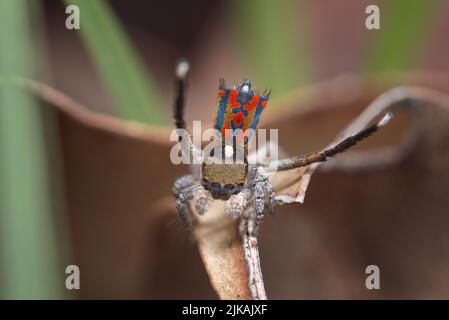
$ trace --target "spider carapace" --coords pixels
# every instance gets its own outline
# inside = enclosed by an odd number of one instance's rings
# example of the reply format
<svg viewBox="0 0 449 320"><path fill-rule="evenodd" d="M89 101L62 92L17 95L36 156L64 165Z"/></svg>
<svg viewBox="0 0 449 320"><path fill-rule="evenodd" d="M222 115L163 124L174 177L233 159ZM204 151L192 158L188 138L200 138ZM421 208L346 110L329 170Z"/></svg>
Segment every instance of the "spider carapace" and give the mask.
<svg viewBox="0 0 449 320"><path fill-rule="evenodd" d="M211 200L224 200L224 210L229 217L234 219L245 213L245 220L254 222L244 224L251 227L249 232L256 233L266 207L272 212L275 205L283 201L282 195L278 197L272 187L267 174L279 171L289 170L310 165L319 162L323 162L336 155L347 150L358 142L368 137L387 123L392 117L391 112L386 114L376 123L352 135L346 137L341 142L321 151L307 155L298 156L266 163L249 164L247 160L248 146L254 135L262 113L268 103L270 92L266 91L258 93L253 91L250 80L244 80L241 85L227 88L223 80L219 81L214 127L217 137L220 142L205 158L196 159L197 163L201 163L201 176L191 175L183 176L177 179L172 190L176 198L177 210L186 227L190 228L192 223L190 202L194 205L196 212L201 215L207 212ZM177 129L186 129L184 118L184 103L186 84L186 76L189 66L187 62L183 61L178 64L176 71L176 85L177 91L174 109L175 124ZM185 136L186 142L179 132L179 140L184 144L183 150L194 156L202 153L196 151L189 134Z"/></svg>
<svg viewBox="0 0 449 320"><path fill-rule="evenodd" d="M214 162L209 164L203 163L202 166L202 186L211 193L212 198L224 200L228 200L232 194L236 194L242 190L247 180L248 164L245 156L243 163L216 163ZM222 151L223 157L226 157L226 152L233 146L222 145Z"/></svg>

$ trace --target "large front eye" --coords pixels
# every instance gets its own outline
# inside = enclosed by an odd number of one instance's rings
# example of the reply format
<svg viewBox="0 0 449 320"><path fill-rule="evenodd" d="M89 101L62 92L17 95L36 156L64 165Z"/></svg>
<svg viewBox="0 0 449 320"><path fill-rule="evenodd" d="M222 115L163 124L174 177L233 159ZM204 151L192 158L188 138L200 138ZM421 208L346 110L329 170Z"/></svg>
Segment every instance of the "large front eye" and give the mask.
<svg viewBox="0 0 449 320"><path fill-rule="evenodd" d="M223 186L223 190L226 192L232 192L235 188L235 186L231 184L227 184Z"/></svg>
<svg viewBox="0 0 449 320"><path fill-rule="evenodd" d="M210 184L212 188L216 190L220 190L221 189L221 185L219 183L215 182L214 182Z"/></svg>

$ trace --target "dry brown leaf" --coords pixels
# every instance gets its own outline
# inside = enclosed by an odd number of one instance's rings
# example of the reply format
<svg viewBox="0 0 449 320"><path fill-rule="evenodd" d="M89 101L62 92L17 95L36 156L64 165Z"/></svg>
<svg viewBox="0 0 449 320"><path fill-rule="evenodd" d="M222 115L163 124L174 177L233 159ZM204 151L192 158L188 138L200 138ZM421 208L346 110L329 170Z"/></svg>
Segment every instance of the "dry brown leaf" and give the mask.
<svg viewBox="0 0 449 320"><path fill-rule="evenodd" d="M378 97L355 119L329 144L324 149L334 146L346 138L358 132L369 125L374 119L379 118L382 114L394 107L405 107L407 112L421 112L420 108L428 107L439 108L449 111L449 96L434 90L411 86L403 86L394 88L383 93ZM311 165L304 170L297 169L289 171L289 180L295 181L282 188L274 185L278 195L283 196L283 200L286 204L296 202L303 203L306 191L312 175L317 168L324 163L316 163ZM405 154L403 144L390 147L389 151L382 149L381 156L377 162L389 162L402 160ZM418 144L424 123L420 119L416 119L415 123L411 125L410 131L414 133L412 139L406 139L412 143L407 145L407 151ZM275 183L279 179L276 175L287 176L281 172L274 175ZM357 157L360 163L360 155L351 155ZM415 118L420 117L415 114Z"/></svg>
<svg viewBox="0 0 449 320"><path fill-rule="evenodd" d="M226 216L222 207L216 206L207 212L217 218L213 223L209 222L205 226L200 219L196 230L208 228L209 232L196 233L200 250L214 288L222 299L237 298L249 298L236 293L230 294L234 288L246 282L249 288L255 285L263 288L258 290L250 290L253 299L266 298L261 268L250 268L251 265L260 266L257 239L253 239L253 245L247 245L252 241L244 237L243 244L237 231L238 223L226 223ZM396 100L399 104L404 102L404 98L408 96L423 101L423 106L433 102L433 107L442 107L449 110L449 100L447 96L435 91L423 89L416 87L401 87L385 93L374 101L370 106L345 129L335 139L329 146L334 145L346 137L362 129L383 112L387 107L391 106L391 100ZM318 168L319 163L305 168L295 169L288 172L279 172L273 175L270 180L277 194L281 196L286 204L297 202L302 203L313 172ZM391 148L390 159L396 159L388 165L394 164L402 160L401 154L407 155L402 148L404 143ZM230 257L227 252L220 249L224 245L224 240L234 245L238 244L244 250L236 250L237 255ZM247 259L246 265L242 264L242 256L252 255L254 259ZM227 261L225 269L222 264L212 263L217 260ZM416 133L414 129L412 124L410 131ZM347 88L342 88L344 92L349 92ZM234 270L228 270L230 265ZM259 279L256 281L250 280L253 278ZM219 233L214 232L218 227ZM388 95L388 101L384 100ZM210 254L216 255L211 258ZM328 102L332 106L332 101ZM205 246L209 250L204 250ZM383 156L387 155L386 151Z"/></svg>
<svg viewBox="0 0 449 320"><path fill-rule="evenodd" d="M158 297L201 298L212 297L195 252L177 221L178 230L166 227L176 221L172 201L168 199L172 182L187 169L171 165L169 159L168 129L161 133L143 126L90 112L46 88L34 87L39 94L58 104L58 114L64 162L67 197L75 260L83 271L84 286L81 293L83 298ZM290 154L305 153L324 145L353 117L372 101L374 97L396 84L417 84L449 92L449 82L447 78L424 77L398 78L392 83L375 80L366 82L349 77L299 91L291 97L278 101L278 105L286 105L285 112L276 114L267 112L265 127L280 129L280 143ZM250 298L252 291L248 282L248 270L245 262L245 250L238 232L238 224L219 214L222 210L214 210L200 220L195 231L202 258L213 287L220 298ZM265 279L269 288L269 297L289 296L289 284L295 283L295 274L287 272L275 276L272 271L276 265L290 265L286 256L281 259L282 250L277 249L262 257L262 265L268 267L269 278ZM422 163L431 163L443 182L444 157L427 157L434 149L447 147L442 142L447 135L447 123L441 115L436 118L442 125L432 127L432 134L427 134L417 154ZM373 146L397 143L409 122L398 119L366 145ZM293 194L299 190L284 178L274 183L286 193ZM339 193L342 208L332 207L329 212L341 213L348 201L343 193ZM327 205L315 197L303 210ZM314 189L334 184L334 179L324 184L324 176L320 175ZM310 288L303 279L298 288ZM402 177L412 168L404 167ZM317 130L319 122L327 125ZM343 187L338 187L340 191L350 193ZM324 117L332 113L332 121ZM328 194L330 204L335 198ZM335 257L335 265L342 261ZM288 139L299 135L298 139ZM171 205L163 205L167 200ZM343 215L340 221L346 221ZM415 194L413 189L408 194ZM309 185L303 182L298 185Z"/></svg>
<svg viewBox="0 0 449 320"><path fill-rule="evenodd" d="M248 285L248 276L245 263L243 246L238 233L238 221L229 219L227 216L222 214L224 211L222 202L215 201L212 205L210 209L206 215L199 217L197 225L195 229L195 235L199 241L199 250L205 264L208 266L207 271L211 280L212 285L216 292L220 293L220 298L225 299L251 299L251 294ZM220 269L220 273L215 271Z"/></svg>

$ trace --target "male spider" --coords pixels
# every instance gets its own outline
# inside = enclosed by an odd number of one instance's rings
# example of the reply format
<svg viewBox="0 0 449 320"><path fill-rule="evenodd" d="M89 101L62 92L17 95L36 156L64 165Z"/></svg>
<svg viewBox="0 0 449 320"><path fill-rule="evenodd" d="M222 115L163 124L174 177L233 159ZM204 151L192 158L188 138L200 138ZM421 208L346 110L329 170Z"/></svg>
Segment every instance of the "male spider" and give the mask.
<svg viewBox="0 0 449 320"><path fill-rule="evenodd" d="M374 133L381 127L388 123L392 117L392 113L386 113L380 121L343 140L331 148L312 154L289 158L266 164L249 165L245 153L243 161L237 162L235 144L222 143L218 154L211 154L210 157L222 157L231 161L231 163L207 163L202 161L200 177L189 175L183 176L177 179L172 190L175 197L177 210L185 226L190 229L192 225L191 209L189 205L192 200L198 214L202 215L207 212L209 201L214 200L225 201L224 206L226 214L234 220L251 207L247 205L252 199L254 205L249 216L252 223L246 225L244 232L256 232L264 214L266 203L272 213L277 200L277 198L267 176L267 171L282 171L307 166L314 163L323 162L339 153L343 152ZM244 80L240 86L230 89L225 86L224 80L220 79L215 122L215 128L224 137L224 129L238 130L256 129L262 111L266 106L270 94L267 90L261 94L253 93L250 80ZM195 149L189 134L181 136L179 129L186 129L184 117L186 81L189 65L186 61L181 61L176 68L176 95L174 107L174 118L180 142L185 138L183 151L195 156L196 152L188 152ZM244 145L246 153L250 137L245 137Z"/></svg>

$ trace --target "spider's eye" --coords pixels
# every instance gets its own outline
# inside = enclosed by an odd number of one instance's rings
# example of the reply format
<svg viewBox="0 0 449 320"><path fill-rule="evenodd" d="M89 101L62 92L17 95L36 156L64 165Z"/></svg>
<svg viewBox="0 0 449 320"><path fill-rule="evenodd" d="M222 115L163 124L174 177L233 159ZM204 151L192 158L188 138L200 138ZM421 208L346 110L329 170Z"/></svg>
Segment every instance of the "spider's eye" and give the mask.
<svg viewBox="0 0 449 320"><path fill-rule="evenodd" d="M235 186L231 184L227 184L223 186L223 190L228 192L232 191L235 187Z"/></svg>
<svg viewBox="0 0 449 320"><path fill-rule="evenodd" d="M221 185L219 183L215 182L213 182L212 184L211 182L211 187L217 190L220 189L221 189Z"/></svg>
<svg viewBox="0 0 449 320"><path fill-rule="evenodd" d="M214 150L213 148L210 152L210 157L213 157L214 155Z"/></svg>

